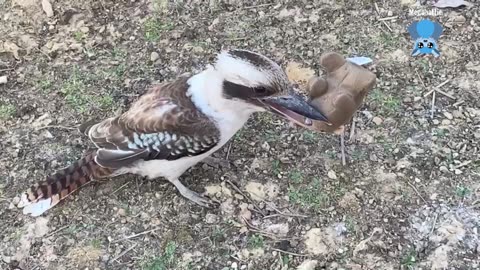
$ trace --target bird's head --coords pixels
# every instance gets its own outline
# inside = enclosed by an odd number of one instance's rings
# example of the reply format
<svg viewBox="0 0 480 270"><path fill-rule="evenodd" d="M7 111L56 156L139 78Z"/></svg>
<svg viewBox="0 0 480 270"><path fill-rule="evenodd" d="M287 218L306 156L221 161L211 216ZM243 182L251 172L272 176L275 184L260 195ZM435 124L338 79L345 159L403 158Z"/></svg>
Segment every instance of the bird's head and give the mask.
<svg viewBox="0 0 480 270"><path fill-rule="evenodd" d="M222 92L224 98L241 102L247 104L256 111L270 111L296 123L302 126L311 126L313 120L329 122L325 115L316 109L302 97L294 91L294 87L289 81L287 76L278 64L263 55L249 51L243 50L230 50L225 51L218 55L214 67L216 71L221 73L223 79Z"/></svg>

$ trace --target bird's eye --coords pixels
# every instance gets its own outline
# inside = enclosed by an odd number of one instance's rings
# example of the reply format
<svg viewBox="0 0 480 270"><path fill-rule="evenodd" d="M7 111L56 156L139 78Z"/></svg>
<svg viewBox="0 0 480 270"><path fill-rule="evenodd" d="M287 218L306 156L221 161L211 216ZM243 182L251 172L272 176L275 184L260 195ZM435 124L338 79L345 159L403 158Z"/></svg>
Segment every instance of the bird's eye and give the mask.
<svg viewBox="0 0 480 270"><path fill-rule="evenodd" d="M418 48L423 48L424 46L425 45L421 42L418 43Z"/></svg>
<svg viewBox="0 0 480 270"><path fill-rule="evenodd" d="M431 42L429 42L427 46L429 47L427 48L433 48L433 43Z"/></svg>
<svg viewBox="0 0 480 270"><path fill-rule="evenodd" d="M254 90L256 94L266 94L267 92L267 88L265 87L255 87Z"/></svg>

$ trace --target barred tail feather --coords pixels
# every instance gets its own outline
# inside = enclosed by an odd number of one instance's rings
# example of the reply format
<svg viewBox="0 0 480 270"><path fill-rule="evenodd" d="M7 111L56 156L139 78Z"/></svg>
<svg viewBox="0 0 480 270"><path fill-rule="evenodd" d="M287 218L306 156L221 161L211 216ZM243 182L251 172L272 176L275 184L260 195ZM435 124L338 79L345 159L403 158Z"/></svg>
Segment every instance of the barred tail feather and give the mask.
<svg viewBox="0 0 480 270"><path fill-rule="evenodd" d="M96 153L92 153L85 156L71 165L49 177L44 181L36 184L22 194L18 207L23 209L23 214L29 214L33 216L39 216L57 204L71 194L89 182L93 179L107 177L113 175L113 170L99 166L95 161Z"/></svg>

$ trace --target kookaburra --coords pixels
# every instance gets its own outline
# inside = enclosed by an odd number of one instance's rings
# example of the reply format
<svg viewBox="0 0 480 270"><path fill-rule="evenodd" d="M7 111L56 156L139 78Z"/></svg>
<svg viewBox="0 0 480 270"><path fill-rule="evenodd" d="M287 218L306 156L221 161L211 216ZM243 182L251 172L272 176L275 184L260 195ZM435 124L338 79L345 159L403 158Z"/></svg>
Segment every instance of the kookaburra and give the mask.
<svg viewBox="0 0 480 270"><path fill-rule="evenodd" d="M112 117L99 122L81 126L80 130L95 144L96 149L69 166L35 185L22 194L18 206L23 209L23 213L38 216L54 206L70 194L93 179L112 177L129 173L151 178L164 177L175 186L181 195L202 206L209 206L212 201L189 189L180 182L179 178L186 170L205 159L224 145L247 121L253 113L267 111L273 112L302 126L311 126L311 119L328 122L326 117L295 92L286 75L279 65L263 55L245 50L231 50L221 52L212 65L208 65L202 72L191 76L181 76L172 81L154 86L134 103L129 110L119 116Z"/></svg>

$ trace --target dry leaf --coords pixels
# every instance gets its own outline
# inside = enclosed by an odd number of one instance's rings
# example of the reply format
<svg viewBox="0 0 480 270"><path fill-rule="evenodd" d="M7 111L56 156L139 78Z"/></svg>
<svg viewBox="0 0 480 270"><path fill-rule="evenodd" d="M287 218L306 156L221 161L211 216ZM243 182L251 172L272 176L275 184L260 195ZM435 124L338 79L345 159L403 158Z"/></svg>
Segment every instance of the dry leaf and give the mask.
<svg viewBox="0 0 480 270"><path fill-rule="evenodd" d="M473 4L466 1L460 0L440 0L432 5L436 6L434 7L442 8L446 8L450 7L454 8L462 6L473 6Z"/></svg>
<svg viewBox="0 0 480 270"><path fill-rule="evenodd" d="M373 236L377 233L381 233L382 231L383 230L377 227L375 227L371 235L366 239L361 241L355 248L353 252L353 256L356 257L359 252L364 250L368 247L367 244L368 243L370 242Z"/></svg>
<svg viewBox="0 0 480 270"><path fill-rule="evenodd" d="M48 18L49 17L52 17L54 15L53 8L50 2L48 1L50 0L42 0L42 8L46 14Z"/></svg>
<svg viewBox="0 0 480 270"><path fill-rule="evenodd" d="M289 80L299 84L305 86L312 77L315 76L315 71L309 68L304 68L298 63L294 62L290 62L287 66L286 68L286 72L289 79Z"/></svg>
<svg viewBox="0 0 480 270"><path fill-rule="evenodd" d="M20 58L18 52L21 49L14 43L9 41L5 41L3 45L3 50L4 52L8 52L12 53L17 60L21 59Z"/></svg>

